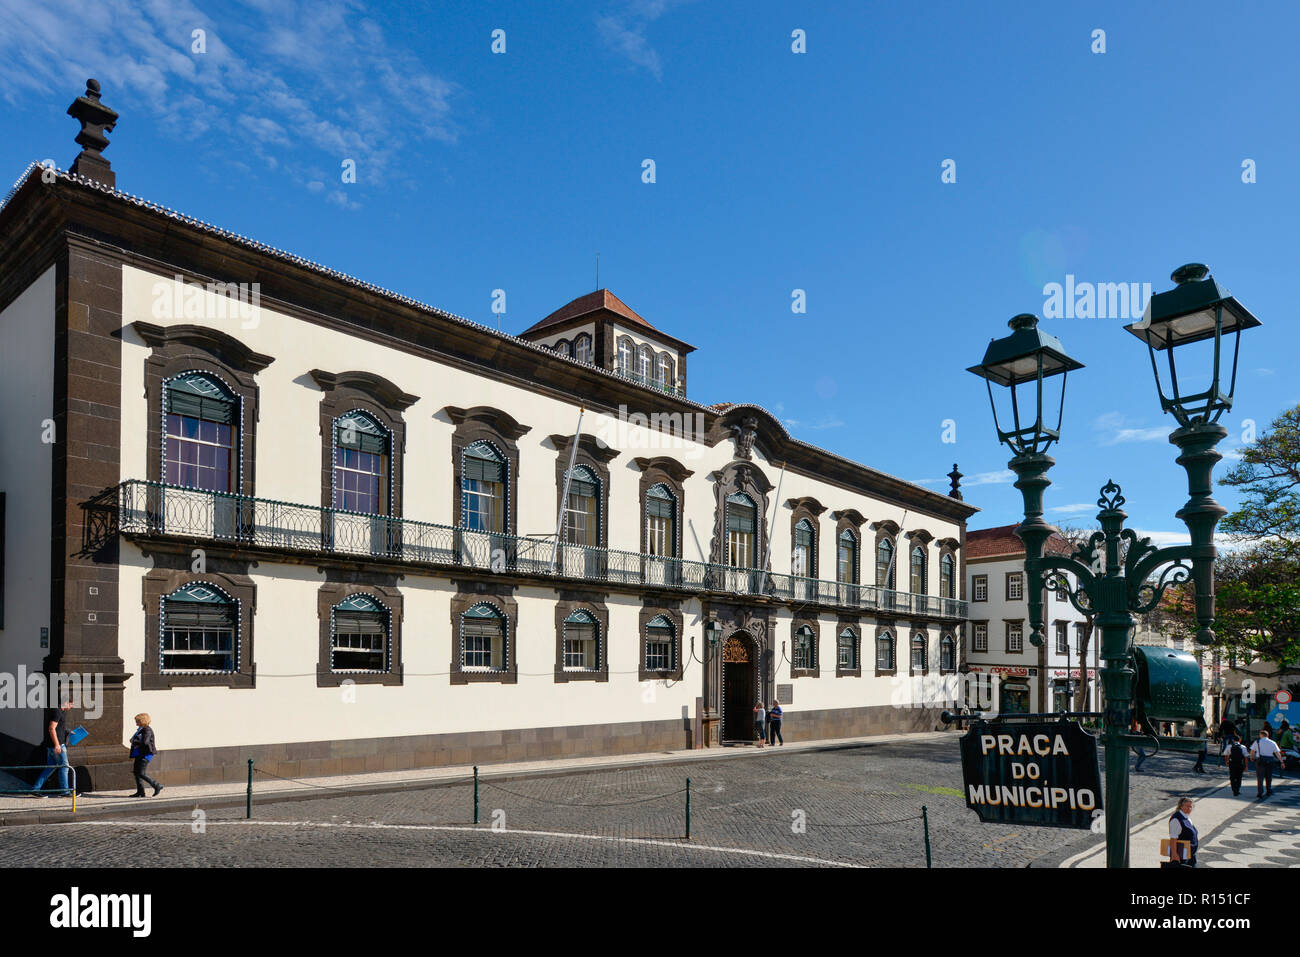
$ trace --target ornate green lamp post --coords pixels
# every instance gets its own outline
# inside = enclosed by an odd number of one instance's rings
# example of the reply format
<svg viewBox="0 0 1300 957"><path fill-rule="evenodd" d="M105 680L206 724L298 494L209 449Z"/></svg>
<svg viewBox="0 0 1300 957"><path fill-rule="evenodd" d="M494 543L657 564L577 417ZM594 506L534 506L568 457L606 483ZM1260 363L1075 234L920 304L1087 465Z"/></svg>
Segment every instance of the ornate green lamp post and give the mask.
<svg viewBox="0 0 1300 957"><path fill-rule="evenodd" d="M1101 490L1098 519L1102 528L1069 557L1042 554L1045 542L1057 530L1043 519L1043 498L1050 481L1046 476L1054 461L1046 450L1060 437L1066 374L1083 366L1066 354L1059 340L1037 329L1037 317L1022 313L1011 320L1012 335L991 342L981 364L968 369L986 380L998 438L1014 453L1009 463L1024 500L1024 520L1016 530L1026 549L1025 568L1032 644L1041 645L1044 636L1043 587L1066 586L1073 606L1093 617L1101 632L1102 682L1106 700L1103 739L1105 745L1107 866L1128 867L1128 748L1150 742L1173 750L1200 750L1200 740L1130 734L1134 693L1134 668L1130 642L1136 615L1153 609L1169 585L1191 579L1195 587L1199 643L1211 643L1214 617L1214 530L1225 511L1211 496L1211 471L1221 457L1215 447L1228 433L1217 419L1232 406L1241 331L1261 323L1211 278L1204 265L1190 264L1173 272L1174 290L1153 296L1142 320L1125 327L1148 344L1163 411L1172 413L1180 426L1169 436L1188 475L1189 501L1176 515L1186 523L1192 544L1159 549L1124 526L1121 487L1110 481ZM1208 388L1188 394L1179 385L1175 351L1182 360L1198 342L1213 348ZM1224 392L1221 373L1224 337L1233 336L1232 369ZM1045 392L1051 394L1060 378L1055 427L1044 423ZM1000 417L992 385L1005 387L1011 414ZM1166 353L1171 393L1167 395L1161 382L1157 353ZM1061 572L1073 575L1078 585L1071 589ZM1121 563L1121 542L1129 544Z"/></svg>

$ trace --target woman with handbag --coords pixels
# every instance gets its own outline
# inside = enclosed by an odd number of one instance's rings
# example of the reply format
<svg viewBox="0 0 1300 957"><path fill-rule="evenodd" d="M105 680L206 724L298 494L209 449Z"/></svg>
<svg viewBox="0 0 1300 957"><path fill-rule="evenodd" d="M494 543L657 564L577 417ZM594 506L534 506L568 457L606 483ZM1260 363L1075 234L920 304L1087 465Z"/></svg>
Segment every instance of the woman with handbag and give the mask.
<svg viewBox="0 0 1300 957"><path fill-rule="evenodd" d="M147 782L153 789L153 796L157 796L164 787L146 774L147 766L156 752L154 733L152 729L150 716L146 713L135 715L137 729L131 740L131 750L130 755L133 760L133 771L137 784L137 790L132 797L145 797L144 786Z"/></svg>
<svg viewBox="0 0 1300 957"><path fill-rule="evenodd" d="M1185 796L1179 802L1175 811L1169 820L1169 860L1161 863L1161 867L1196 867L1196 858L1199 842L1198 831L1192 823L1190 817L1193 807L1193 801Z"/></svg>

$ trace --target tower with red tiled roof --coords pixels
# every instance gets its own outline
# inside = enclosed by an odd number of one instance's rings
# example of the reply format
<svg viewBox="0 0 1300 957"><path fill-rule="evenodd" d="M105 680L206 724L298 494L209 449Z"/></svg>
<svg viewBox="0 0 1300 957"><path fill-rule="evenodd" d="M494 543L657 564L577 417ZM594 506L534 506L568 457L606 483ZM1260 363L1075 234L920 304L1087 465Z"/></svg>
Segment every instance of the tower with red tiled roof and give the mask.
<svg viewBox="0 0 1300 957"><path fill-rule="evenodd" d="M639 383L679 395L686 395L686 356L695 350L693 346L659 330L607 289L600 289L569 302L521 333L519 338L545 346L562 354L623 376Z"/></svg>

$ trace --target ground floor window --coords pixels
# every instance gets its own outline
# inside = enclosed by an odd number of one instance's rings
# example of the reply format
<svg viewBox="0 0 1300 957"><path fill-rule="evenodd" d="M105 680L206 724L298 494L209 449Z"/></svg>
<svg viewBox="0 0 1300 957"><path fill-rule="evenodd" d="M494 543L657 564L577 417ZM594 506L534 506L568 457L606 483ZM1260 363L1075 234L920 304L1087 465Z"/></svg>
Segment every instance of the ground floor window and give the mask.
<svg viewBox="0 0 1300 957"><path fill-rule="evenodd" d="M675 636L672 624L664 615L658 615L647 624L645 667L647 671L671 671L675 666Z"/></svg>
<svg viewBox="0 0 1300 957"><path fill-rule="evenodd" d="M165 672L222 673L236 670L237 633L239 617L238 602L207 582L196 582L181 587L163 599L161 611L162 629L161 670Z"/></svg>
<svg viewBox="0 0 1300 957"><path fill-rule="evenodd" d="M563 667L568 670L594 671L599 669L599 627L594 615L583 609L577 609L564 620L563 627Z"/></svg>
<svg viewBox="0 0 1300 957"><path fill-rule="evenodd" d="M466 670L502 670L506 667L505 654L505 620L500 611L489 603L478 603L462 615L461 628L462 650L462 668Z"/></svg>
<svg viewBox="0 0 1300 957"><path fill-rule="evenodd" d="M388 669L389 616L387 611L374 597L364 594L355 594L333 607L333 629L331 651L331 669L335 671L351 671L382 672Z"/></svg>

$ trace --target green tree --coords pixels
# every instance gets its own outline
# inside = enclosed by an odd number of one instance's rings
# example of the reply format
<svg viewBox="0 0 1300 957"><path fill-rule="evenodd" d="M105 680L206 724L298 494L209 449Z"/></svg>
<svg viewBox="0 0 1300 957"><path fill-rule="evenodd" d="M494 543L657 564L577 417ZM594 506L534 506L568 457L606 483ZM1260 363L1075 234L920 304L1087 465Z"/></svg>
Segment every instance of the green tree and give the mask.
<svg viewBox="0 0 1300 957"><path fill-rule="evenodd" d="M1244 496L1240 506L1223 520L1220 527L1224 532L1253 543L1267 542L1273 558L1279 551L1282 557L1300 561L1300 405L1285 411L1276 418L1268 431L1243 448L1241 460L1221 480L1222 485L1243 489Z"/></svg>

